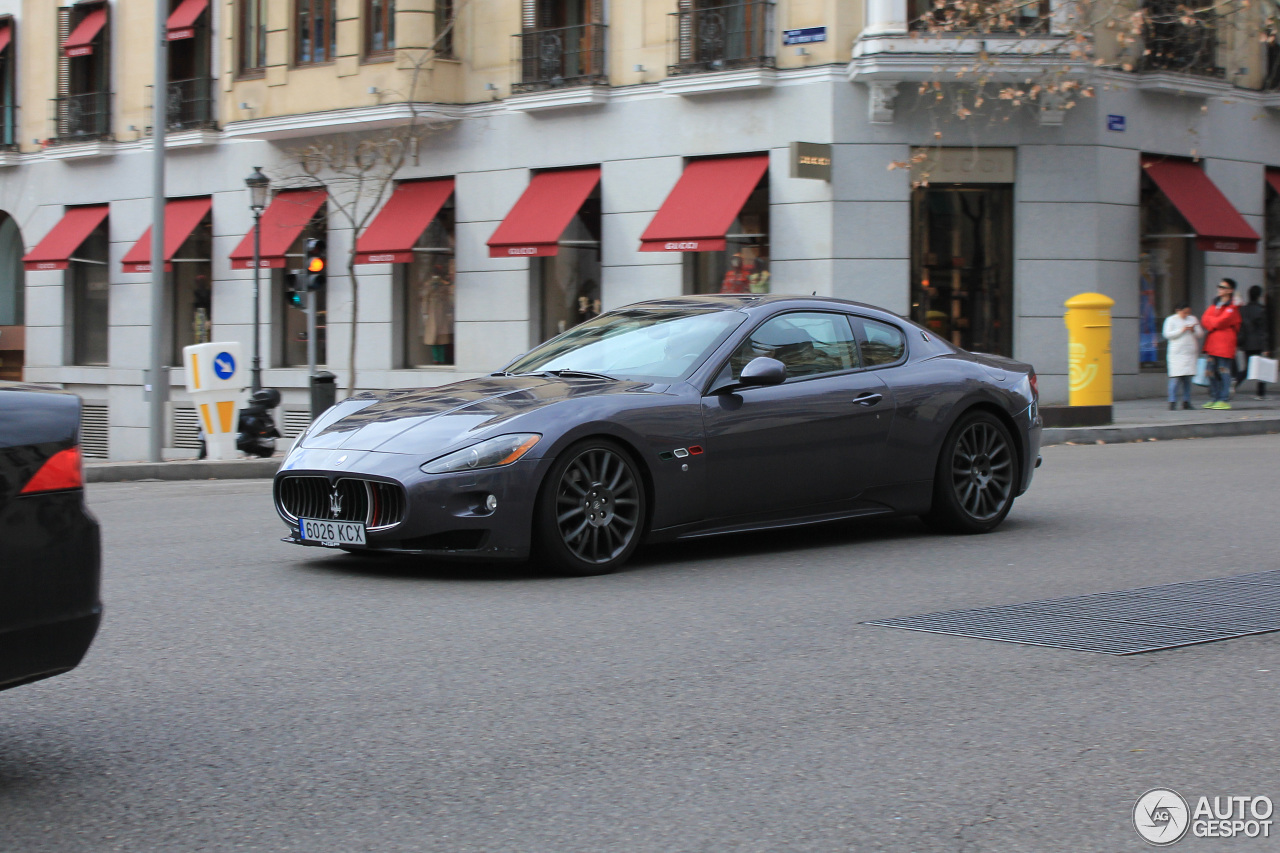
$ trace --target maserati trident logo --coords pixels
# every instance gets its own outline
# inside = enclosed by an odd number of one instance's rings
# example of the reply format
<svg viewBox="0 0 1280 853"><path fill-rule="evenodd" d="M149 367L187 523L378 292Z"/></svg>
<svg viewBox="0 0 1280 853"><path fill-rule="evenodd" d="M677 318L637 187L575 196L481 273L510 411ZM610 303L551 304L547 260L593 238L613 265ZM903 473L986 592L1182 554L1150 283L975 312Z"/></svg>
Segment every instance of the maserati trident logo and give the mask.
<svg viewBox="0 0 1280 853"><path fill-rule="evenodd" d="M339 518L342 511L342 506L343 498L336 486L331 493L329 503L332 517Z"/></svg>

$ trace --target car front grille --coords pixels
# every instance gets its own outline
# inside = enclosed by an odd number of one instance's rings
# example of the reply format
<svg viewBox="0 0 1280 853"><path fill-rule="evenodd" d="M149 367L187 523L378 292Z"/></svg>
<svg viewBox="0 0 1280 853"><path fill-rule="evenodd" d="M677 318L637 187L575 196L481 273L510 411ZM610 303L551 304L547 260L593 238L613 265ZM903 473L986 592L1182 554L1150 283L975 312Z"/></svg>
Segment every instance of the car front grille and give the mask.
<svg viewBox="0 0 1280 853"><path fill-rule="evenodd" d="M317 476L289 476L278 479L275 490L275 502L282 515L292 521L302 518L330 519L363 522L368 529L388 528L403 521L408 505L403 488L397 484L354 478L341 478L331 485L328 478Z"/></svg>

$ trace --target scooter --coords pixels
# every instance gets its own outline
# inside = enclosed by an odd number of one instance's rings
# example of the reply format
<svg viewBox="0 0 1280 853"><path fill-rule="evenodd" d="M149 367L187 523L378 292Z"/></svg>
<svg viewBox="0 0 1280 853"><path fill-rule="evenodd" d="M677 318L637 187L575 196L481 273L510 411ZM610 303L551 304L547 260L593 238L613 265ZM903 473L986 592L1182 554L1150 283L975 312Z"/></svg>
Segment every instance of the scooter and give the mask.
<svg viewBox="0 0 1280 853"><path fill-rule="evenodd" d="M279 391L267 388L253 393L250 397L246 406L239 412L236 448L243 453L260 457L269 457L274 454L276 445L275 439L282 437L270 412L280 405L281 397Z"/></svg>

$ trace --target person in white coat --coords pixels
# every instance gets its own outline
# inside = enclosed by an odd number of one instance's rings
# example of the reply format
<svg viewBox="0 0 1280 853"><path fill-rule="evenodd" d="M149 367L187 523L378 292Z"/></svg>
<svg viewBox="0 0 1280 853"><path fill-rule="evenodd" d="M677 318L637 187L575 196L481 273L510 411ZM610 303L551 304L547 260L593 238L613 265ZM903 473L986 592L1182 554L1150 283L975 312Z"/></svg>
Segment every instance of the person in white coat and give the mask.
<svg viewBox="0 0 1280 853"><path fill-rule="evenodd" d="M1168 375L1168 396L1170 411L1177 408L1178 398L1182 396L1182 409L1191 409L1191 380L1196 371L1196 365L1204 332L1188 303L1184 302L1176 306L1175 313L1166 318L1163 328L1163 337L1168 341L1166 355Z"/></svg>

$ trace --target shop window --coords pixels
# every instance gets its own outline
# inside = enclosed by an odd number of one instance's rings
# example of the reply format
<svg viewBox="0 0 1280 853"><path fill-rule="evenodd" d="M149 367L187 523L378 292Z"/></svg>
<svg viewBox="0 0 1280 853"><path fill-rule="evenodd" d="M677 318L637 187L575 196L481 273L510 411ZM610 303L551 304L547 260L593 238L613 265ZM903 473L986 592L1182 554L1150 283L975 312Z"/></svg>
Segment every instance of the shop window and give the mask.
<svg viewBox="0 0 1280 853"><path fill-rule="evenodd" d="M71 362L77 365L104 365L108 364L109 284L108 257L108 227L105 219L72 255L69 266L71 329Z"/></svg>
<svg viewBox="0 0 1280 853"><path fill-rule="evenodd" d="M212 341L212 230L210 217L206 216L174 255L171 272L167 274L170 282L171 352L171 365L182 365L182 347Z"/></svg>
<svg viewBox="0 0 1280 853"><path fill-rule="evenodd" d="M259 76L264 72L266 63L267 26L267 0L240 0L238 7L238 70L241 76Z"/></svg>
<svg viewBox="0 0 1280 853"><path fill-rule="evenodd" d="M326 63L333 60L335 48L335 29L334 12L335 0L295 0L295 62L299 65Z"/></svg>
<svg viewBox="0 0 1280 853"><path fill-rule="evenodd" d="M305 251L309 239L326 240L326 208L321 206L316 215L291 246L285 257L285 269L272 270L273 308L273 332L276 342L276 365L284 367L303 367L308 365L308 311L314 303L315 319L315 358L318 365L327 364L327 286L315 291L299 293L293 287L305 287L307 276L305 268ZM327 258L326 267L331 268Z"/></svg>
<svg viewBox="0 0 1280 853"><path fill-rule="evenodd" d="M1194 235L1190 226L1173 205L1145 174L1142 179L1140 218L1139 321L1139 362L1142 367L1159 368L1165 364L1166 342L1162 335L1163 319L1174 312L1174 306L1184 301L1197 305L1200 300L1193 300L1191 287Z"/></svg>
<svg viewBox="0 0 1280 853"><path fill-rule="evenodd" d="M917 187L912 196L912 269L911 318L956 345L971 351L1008 356L1013 355L1012 320L1013 305L1012 222L1012 185L965 185Z"/></svg>
<svg viewBox="0 0 1280 853"><path fill-rule="evenodd" d="M1280 307L1280 268L1280 190L1269 189L1267 193L1265 226L1266 230L1266 238L1264 262L1265 270L1266 299L1270 326L1270 340L1273 348L1280 348ZM1275 182L1280 185L1280 177Z"/></svg>
<svg viewBox="0 0 1280 853"><path fill-rule="evenodd" d="M386 58L394 54L395 44L395 0L365 0L365 53L368 58Z"/></svg>
<svg viewBox="0 0 1280 853"><path fill-rule="evenodd" d="M395 264L399 278L401 334L403 338L400 366L409 368L454 365L456 291L454 251L455 239L453 207L449 205L443 208L417 241L412 263Z"/></svg>
<svg viewBox="0 0 1280 853"><path fill-rule="evenodd" d="M535 344L550 339L572 327L601 313L601 254L600 249L601 215L598 187L584 203L561 237L556 255L538 258L532 263L535 310Z"/></svg>
<svg viewBox="0 0 1280 853"><path fill-rule="evenodd" d="M726 235L727 249L717 252L686 252L684 258L684 291L689 294L741 293L768 293L772 290L769 267L769 212L768 179L766 175L750 196Z"/></svg>

